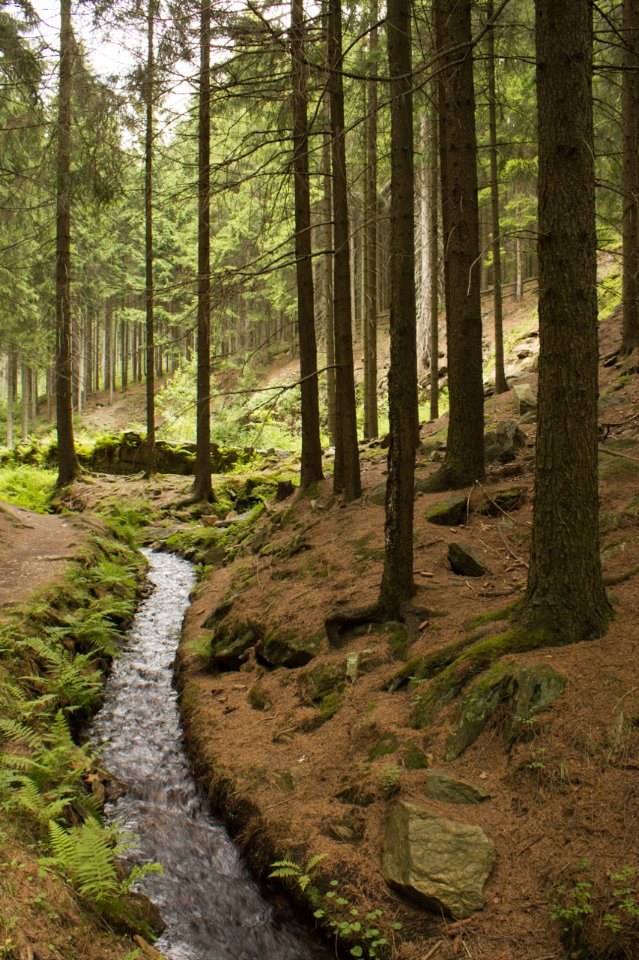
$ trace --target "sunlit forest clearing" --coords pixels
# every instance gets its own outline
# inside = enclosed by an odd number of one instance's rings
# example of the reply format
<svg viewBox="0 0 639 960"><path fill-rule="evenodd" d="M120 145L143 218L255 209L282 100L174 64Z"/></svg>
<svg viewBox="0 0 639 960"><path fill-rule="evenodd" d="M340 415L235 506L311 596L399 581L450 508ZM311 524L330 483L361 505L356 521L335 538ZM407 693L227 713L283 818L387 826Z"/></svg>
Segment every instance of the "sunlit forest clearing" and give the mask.
<svg viewBox="0 0 639 960"><path fill-rule="evenodd" d="M60 2L0 4L0 205L0 960L318 960L329 955L380 960L635 960L639 955L639 629L636 592L639 569L639 9L635 0L503 0L375 0L369 5L244 2Z"/></svg>

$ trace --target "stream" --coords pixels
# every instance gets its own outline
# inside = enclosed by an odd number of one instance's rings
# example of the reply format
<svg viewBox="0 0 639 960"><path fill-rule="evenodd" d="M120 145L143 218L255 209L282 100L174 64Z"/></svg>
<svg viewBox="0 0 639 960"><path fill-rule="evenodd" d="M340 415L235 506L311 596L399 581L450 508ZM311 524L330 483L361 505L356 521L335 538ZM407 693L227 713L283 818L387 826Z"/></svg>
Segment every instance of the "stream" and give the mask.
<svg viewBox="0 0 639 960"><path fill-rule="evenodd" d="M92 726L92 743L99 748L104 766L125 785L127 793L107 809L107 818L137 838L127 857L138 863L158 861L163 867L163 874L148 874L139 888L159 907L167 929L155 946L170 960L312 960L328 955L292 917L282 924L245 867L223 824L214 820L207 811L192 776L183 743L176 694L172 684L175 653L195 576L192 564L172 554L144 551L150 565L148 577L153 592L141 603L105 689L105 701Z"/></svg>

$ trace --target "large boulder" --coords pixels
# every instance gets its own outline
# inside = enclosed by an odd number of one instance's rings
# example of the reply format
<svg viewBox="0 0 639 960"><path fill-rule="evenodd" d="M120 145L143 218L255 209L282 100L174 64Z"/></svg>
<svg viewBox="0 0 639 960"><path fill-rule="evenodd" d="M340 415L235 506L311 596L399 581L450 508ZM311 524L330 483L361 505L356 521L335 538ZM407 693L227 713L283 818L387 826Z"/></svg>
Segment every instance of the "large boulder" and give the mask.
<svg viewBox="0 0 639 960"><path fill-rule="evenodd" d="M426 808L397 799L390 807L386 823L383 870L386 881L392 888L428 909L460 919L467 918L485 905L484 888L495 861L495 846L480 827L453 821L436 815Z"/></svg>

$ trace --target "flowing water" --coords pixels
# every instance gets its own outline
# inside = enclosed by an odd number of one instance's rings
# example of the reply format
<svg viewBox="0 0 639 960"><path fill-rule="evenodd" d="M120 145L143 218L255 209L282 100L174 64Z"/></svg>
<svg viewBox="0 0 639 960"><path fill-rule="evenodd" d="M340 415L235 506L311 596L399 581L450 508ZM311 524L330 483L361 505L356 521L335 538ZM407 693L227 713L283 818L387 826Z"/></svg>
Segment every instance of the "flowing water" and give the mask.
<svg viewBox="0 0 639 960"><path fill-rule="evenodd" d="M164 875L150 874L143 880L142 890L158 905L167 927L156 947L171 960L307 960L327 955L295 922L279 923L271 906L245 868L224 827L208 815L192 777L182 741L176 693L172 686L172 666L184 616L195 579L193 565L173 555L148 552L151 595L142 602L129 632L121 658L115 661L105 692L105 704L94 721L91 739L100 748L104 766L126 785L127 793L108 810L106 815L139 838L131 856L139 863L157 861L164 867Z"/></svg>

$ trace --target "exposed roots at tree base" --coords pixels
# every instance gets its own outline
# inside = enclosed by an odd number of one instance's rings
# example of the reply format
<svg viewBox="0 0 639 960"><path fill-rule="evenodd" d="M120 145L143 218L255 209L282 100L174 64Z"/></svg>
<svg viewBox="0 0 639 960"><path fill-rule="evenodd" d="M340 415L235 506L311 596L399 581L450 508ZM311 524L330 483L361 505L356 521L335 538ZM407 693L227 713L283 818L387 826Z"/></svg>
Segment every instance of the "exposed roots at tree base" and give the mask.
<svg viewBox="0 0 639 960"><path fill-rule="evenodd" d="M438 664L432 666L432 681L425 692L415 694L412 719L414 727L421 728L432 722L441 709L455 698L472 679L491 667L505 655L525 652L556 644L558 639L549 631L515 627L510 630L477 641L457 655L459 644L454 644L438 653Z"/></svg>

